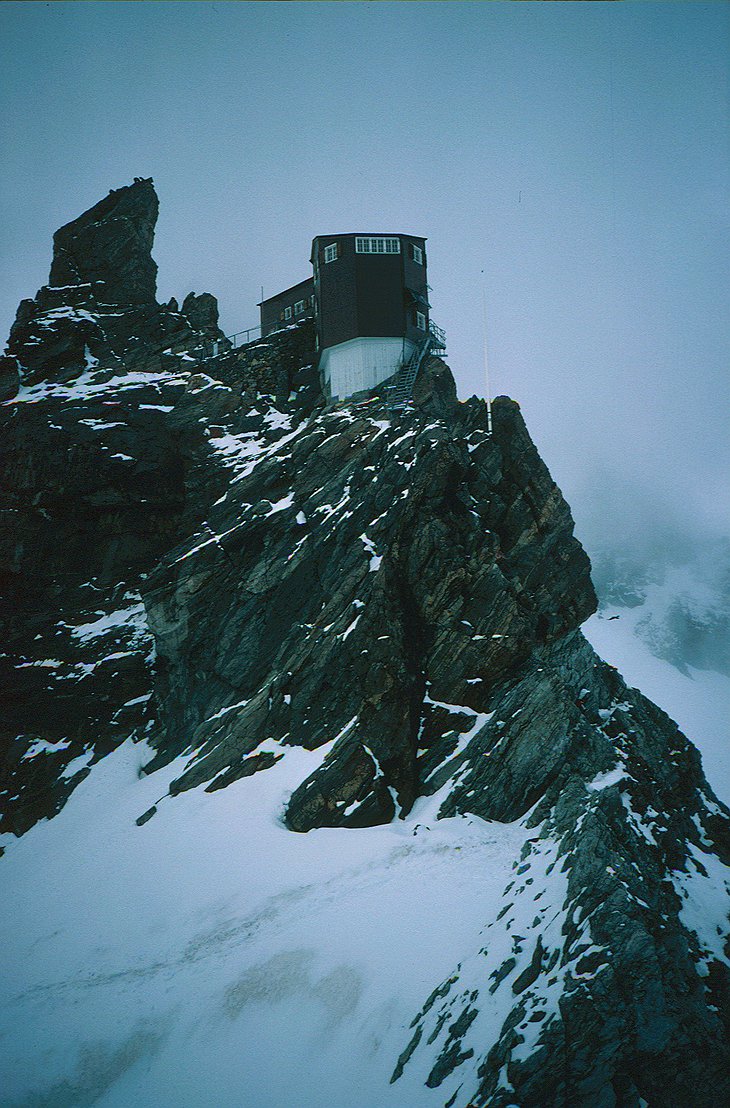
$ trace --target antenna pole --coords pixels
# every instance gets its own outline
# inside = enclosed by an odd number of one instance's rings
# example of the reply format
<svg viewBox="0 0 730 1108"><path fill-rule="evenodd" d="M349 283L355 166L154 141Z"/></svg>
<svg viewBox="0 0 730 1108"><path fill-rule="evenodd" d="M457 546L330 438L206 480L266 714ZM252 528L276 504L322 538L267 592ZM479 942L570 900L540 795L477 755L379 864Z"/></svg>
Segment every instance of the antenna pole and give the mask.
<svg viewBox="0 0 730 1108"><path fill-rule="evenodd" d="M483 331L484 367L486 398L487 420L487 430L490 435L492 432L492 420L489 372L487 329L487 303L485 271L482 270Z"/></svg>

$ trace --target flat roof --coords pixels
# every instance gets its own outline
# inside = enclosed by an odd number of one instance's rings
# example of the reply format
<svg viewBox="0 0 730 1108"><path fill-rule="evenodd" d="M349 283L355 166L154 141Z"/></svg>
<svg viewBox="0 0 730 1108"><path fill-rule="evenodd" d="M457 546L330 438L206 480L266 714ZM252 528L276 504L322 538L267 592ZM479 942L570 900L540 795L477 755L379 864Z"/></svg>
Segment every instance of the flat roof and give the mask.
<svg viewBox="0 0 730 1108"><path fill-rule="evenodd" d="M424 243L428 240L426 237L409 233L402 232L366 231L359 231L357 232L345 232L325 234L315 236L312 241L312 248L310 252L310 262L312 262L314 253L315 243L323 239L334 239L346 237L356 238L357 237L380 238L400 238L415 239Z"/></svg>
<svg viewBox="0 0 730 1108"><path fill-rule="evenodd" d="M418 238L427 241L427 239L423 236L403 232L365 231L360 231L356 232L347 232L331 233L327 235L320 234L313 238L313 242L319 239L329 237L333 238L342 237L401 237Z"/></svg>
<svg viewBox="0 0 730 1108"><path fill-rule="evenodd" d="M274 300L277 300L286 295L293 292L303 286L311 284L313 285L313 276L311 276L290 287L259 302L257 302L257 306L260 306Z"/></svg>

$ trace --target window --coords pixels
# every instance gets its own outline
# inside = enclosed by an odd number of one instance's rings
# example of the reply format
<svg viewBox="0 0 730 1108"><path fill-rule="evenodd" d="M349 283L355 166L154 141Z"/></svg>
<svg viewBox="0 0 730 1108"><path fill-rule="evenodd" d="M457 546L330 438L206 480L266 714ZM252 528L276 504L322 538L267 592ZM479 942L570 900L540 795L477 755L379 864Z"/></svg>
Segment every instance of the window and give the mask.
<svg viewBox="0 0 730 1108"><path fill-rule="evenodd" d="M422 249L414 244L411 244L412 252L412 257L413 261L419 264L423 264L423 253Z"/></svg>
<svg viewBox="0 0 730 1108"><path fill-rule="evenodd" d="M417 311L416 314L416 326L420 329L426 331L426 317L424 313Z"/></svg>
<svg viewBox="0 0 730 1108"><path fill-rule="evenodd" d="M305 303L303 300L295 303L294 308L294 312L296 315L300 314L304 311L305 307Z"/></svg>
<svg viewBox="0 0 730 1108"><path fill-rule="evenodd" d="M356 237L356 244L355 248L357 253L386 254L400 254L400 240L397 238L388 238Z"/></svg>
<svg viewBox="0 0 730 1108"><path fill-rule="evenodd" d="M315 303L315 297L313 293L309 298L309 305L310 307L314 307Z"/></svg>
<svg viewBox="0 0 730 1108"><path fill-rule="evenodd" d="M292 318L292 308L293 307L289 306L284 309L284 320L288 320Z"/></svg>
<svg viewBox="0 0 730 1108"><path fill-rule="evenodd" d="M325 263L333 262L338 256L338 244L335 242L325 247L324 252L324 259Z"/></svg>

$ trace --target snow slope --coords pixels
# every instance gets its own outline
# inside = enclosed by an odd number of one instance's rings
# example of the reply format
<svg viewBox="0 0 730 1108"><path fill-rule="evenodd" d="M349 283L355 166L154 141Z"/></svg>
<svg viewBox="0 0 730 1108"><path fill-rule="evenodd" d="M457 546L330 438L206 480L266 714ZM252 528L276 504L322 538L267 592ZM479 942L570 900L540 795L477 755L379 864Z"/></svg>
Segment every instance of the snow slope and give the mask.
<svg viewBox="0 0 730 1108"><path fill-rule="evenodd" d="M650 595L646 603L636 607L610 606L604 607L584 624L582 630L600 656L618 669L628 684L636 688L666 711L676 722L701 753L704 771L717 796L726 803L730 803L730 678L713 670L700 670L687 665L685 674L669 662L654 655L641 632L641 626L654 611L655 606Z"/></svg>
<svg viewBox="0 0 730 1108"><path fill-rule="evenodd" d="M0 1011L2 1105L125 1108L136 1105L183 1108L310 1108L327 1103L340 1108L424 1108L445 1103L444 1090L422 1085L439 1047L429 1048L395 1085L388 1084L396 1061L412 1033L408 1026L431 989L479 946L479 931L493 914L528 833L521 824L486 823L473 816L434 821L439 799L421 800L407 820L365 830L329 829L294 835L277 821L288 792L323 755L293 748L272 769L208 795L198 789L162 803L156 816L140 827L134 823L181 770L177 762L149 778L138 776L149 749L129 742L97 765L56 818L39 824L7 851L0 942L4 951Z"/></svg>
<svg viewBox="0 0 730 1108"><path fill-rule="evenodd" d="M389 1079L412 1034L412 1020L433 988L463 964L463 974L483 977L485 962L474 953L486 943L497 964L512 939L492 924L529 833L523 824L488 823L473 816L435 821L440 797L421 800L406 820L368 829L321 829L299 836L279 822L289 792L326 754L291 747L273 768L210 794L196 790L158 801L181 768L182 758L148 778L138 772L151 753L144 743L128 742L96 766L58 816L8 844L0 935L4 955L0 986L0 1085L3 1105L18 1108L148 1105L173 1108L314 1108L325 1103L342 1108L440 1108L472 1069L464 1065L438 1089L423 1084L441 1047L424 1037L395 1085ZM724 799L730 795L724 740L730 702L730 680L710 671L684 674L654 656L634 631L643 609L605 609L583 628L595 648L674 717L700 747L711 783ZM494 1000L474 1027L482 1044L497 1037L505 1014ZM141 827L134 821L157 801L159 812ZM555 869L556 906L564 900L563 877Z"/></svg>

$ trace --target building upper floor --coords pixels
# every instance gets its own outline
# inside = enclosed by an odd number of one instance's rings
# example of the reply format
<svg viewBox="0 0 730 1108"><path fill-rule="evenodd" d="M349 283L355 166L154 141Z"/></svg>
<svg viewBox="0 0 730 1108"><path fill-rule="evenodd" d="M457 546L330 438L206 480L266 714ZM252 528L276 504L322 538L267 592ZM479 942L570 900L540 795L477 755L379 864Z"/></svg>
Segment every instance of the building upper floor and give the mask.
<svg viewBox="0 0 730 1108"><path fill-rule="evenodd" d="M314 316L315 310L314 277L309 278L259 303L262 337L290 324Z"/></svg>
<svg viewBox="0 0 730 1108"><path fill-rule="evenodd" d="M349 232L314 237L310 257L314 276L260 302L262 336L313 315L316 320L318 347L323 350L360 337L402 338L415 343L428 331L429 319L426 242L423 237L399 233L379 233Z"/></svg>
<svg viewBox="0 0 730 1108"><path fill-rule="evenodd" d="M311 261L313 265L319 348L323 350L358 337L398 337L415 341L428 330L428 299L425 238L399 233L360 233L318 235L312 242Z"/></svg>

